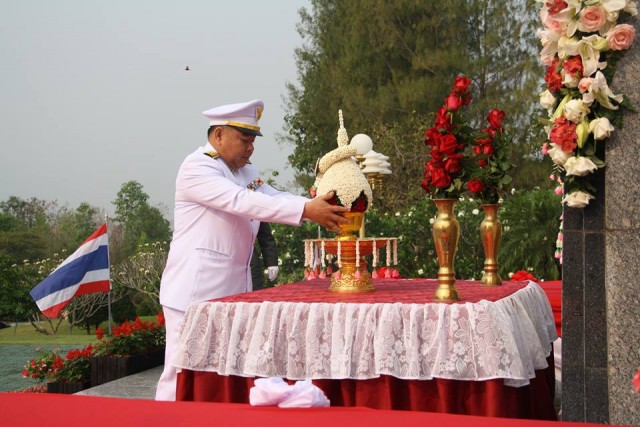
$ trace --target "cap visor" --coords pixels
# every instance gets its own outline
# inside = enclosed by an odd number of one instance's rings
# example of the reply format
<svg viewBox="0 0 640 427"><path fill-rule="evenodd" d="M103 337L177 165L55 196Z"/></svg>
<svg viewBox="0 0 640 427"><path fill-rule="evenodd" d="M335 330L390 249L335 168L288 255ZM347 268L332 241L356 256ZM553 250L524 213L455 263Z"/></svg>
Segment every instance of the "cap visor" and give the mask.
<svg viewBox="0 0 640 427"><path fill-rule="evenodd" d="M236 126L230 126L229 124L229 127L231 127L245 134L259 136L263 136L261 132L257 130L253 130Z"/></svg>

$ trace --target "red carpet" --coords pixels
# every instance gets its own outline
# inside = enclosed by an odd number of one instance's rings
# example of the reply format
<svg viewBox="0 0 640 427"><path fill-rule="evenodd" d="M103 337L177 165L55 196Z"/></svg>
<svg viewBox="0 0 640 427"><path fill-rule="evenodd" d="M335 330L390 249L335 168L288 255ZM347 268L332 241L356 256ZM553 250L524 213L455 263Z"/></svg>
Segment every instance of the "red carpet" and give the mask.
<svg viewBox="0 0 640 427"><path fill-rule="evenodd" d="M244 404L189 402L161 402L100 397L48 394L12 393L0 393L0 412L3 425L10 427L18 426L57 427L80 426L103 427L153 426L190 427L253 426L257 427L278 426L330 427L343 426L392 427L396 426L481 427L575 427L601 426L597 424L548 421L524 420L418 412L378 410L357 407L305 408L282 409L275 407L254 407Z"/></svg>

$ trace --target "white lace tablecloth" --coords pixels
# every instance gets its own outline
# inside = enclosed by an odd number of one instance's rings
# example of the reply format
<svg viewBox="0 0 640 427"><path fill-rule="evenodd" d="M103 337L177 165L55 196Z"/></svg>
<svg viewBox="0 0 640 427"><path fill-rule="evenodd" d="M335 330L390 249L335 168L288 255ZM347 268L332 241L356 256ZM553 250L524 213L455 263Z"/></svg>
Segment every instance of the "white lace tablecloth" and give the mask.
<svg viewBox="0 0 640 427"><path fill-rule="evenodd" d="M178 368L247 377L282 377L293 380L310 379L367 379L388 375L403 379L424 380L439 378L476 381L503 378L506 385L517 387L527 385L537 370L546 369L553 342L557 337L552 310L543 290L533 281L527 286L500 300L458 304L364 303L238 302L207 302L192 305L186 312L178 348L172 363Z"/></svg>

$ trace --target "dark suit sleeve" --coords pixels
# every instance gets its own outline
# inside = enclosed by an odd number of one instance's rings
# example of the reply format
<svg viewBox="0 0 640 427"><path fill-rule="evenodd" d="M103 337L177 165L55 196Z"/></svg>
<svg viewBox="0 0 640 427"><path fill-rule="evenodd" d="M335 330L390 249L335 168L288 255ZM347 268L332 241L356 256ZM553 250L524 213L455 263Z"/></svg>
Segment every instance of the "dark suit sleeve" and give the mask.
<svg viewBox="0 0 640 427"><path fill-rule="evenodd" d="M272 233L269 223L265 222L261 222L257 236L257 239L261 250L264 263L266 267L278 265L278 252L275 240Z"/></svg>

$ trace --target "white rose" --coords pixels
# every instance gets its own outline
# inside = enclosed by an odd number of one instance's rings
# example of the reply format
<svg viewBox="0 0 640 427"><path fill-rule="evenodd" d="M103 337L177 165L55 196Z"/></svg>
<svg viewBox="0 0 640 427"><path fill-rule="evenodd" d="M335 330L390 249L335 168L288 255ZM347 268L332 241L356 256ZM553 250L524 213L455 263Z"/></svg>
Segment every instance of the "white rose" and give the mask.
<svg viewBox="0 0 640 427"><path fill-rule="evenodd" d="M563 200L563 203L566 203L568 207L580 208L585 208L588 204L590 199L594 199L593 195L580 191L575 191L566 196Z"/></svg>
<svg viewBox="0 0 640 427"><path fill-rule="evenodd" d="M602 4L605 9L609 12L611 13L616 12L623 9L627 4L627 0L602 0Z"/></svg>
<svg viewBox="0 0 640 427"><path fill-rule="evenodd" d="M539 94L540 99L540 103L545 109L550 110L554 107L557 101L556 99L551 92L548 89Z"/></svg>
<svg viewBox="0 0 640 427"><path fill-rule="evenodd" d="M591 173L598 168L589 158L581 156L577 157L574 156L567 159L563 167L568 175L581 176L585 176L590 173Z"/></svg>
<svg viewBox="0 0 640 427"><path fill-rule="evenodd" d="M566 118L574 123L579 123L586 115L589 111L589 107L584 103L582 99L572 99L565 104L564 111Z"/></svg>
<svg viewBox="0 0 640 427"><path fill-rule="evenodd" d="M570 154L566 152L559 146L557 144L551 143L551 147L547 152L550 157L555 164L562 166L564 165L566 161L570 156Z"/></svg>
<svg viewBox="0 0 640 427"><path fill-rule="evenodd" d="M593 133L595 140L600 140L608 138L614 129L610 122L605 116L601 118L597 118L590 122L589 127L589 132Z"/></svg>

